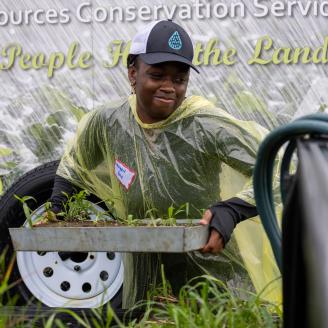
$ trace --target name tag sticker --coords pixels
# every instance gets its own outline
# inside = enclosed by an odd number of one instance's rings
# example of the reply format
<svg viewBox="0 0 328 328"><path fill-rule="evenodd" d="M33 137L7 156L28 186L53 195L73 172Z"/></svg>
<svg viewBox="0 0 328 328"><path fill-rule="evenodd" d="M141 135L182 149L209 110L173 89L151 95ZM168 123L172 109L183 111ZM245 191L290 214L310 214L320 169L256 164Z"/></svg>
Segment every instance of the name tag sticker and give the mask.
<svg viewBox="0 0 328 328"><path fill-rule="evenodd" d="M135 177L136 173L135 171L130 168L125 164L122 162L118 160L116 160L115 163L115 175L124 187L125 187L128 191Z"/></svg>

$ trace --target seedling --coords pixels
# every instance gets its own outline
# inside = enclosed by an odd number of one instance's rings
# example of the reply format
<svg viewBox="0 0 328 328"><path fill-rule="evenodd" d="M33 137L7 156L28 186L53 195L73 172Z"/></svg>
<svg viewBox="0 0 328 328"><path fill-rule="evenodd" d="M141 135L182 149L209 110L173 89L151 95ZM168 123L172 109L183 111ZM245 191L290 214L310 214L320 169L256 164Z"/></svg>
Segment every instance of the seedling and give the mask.
<svg viewBox="0 0 328 328"><path fill-rule="evenodd" d="M152 208L148 209L145 213L145 217L150 219L151 223L151 226L157 226L157 225L161 219L158 218L158 210L155 208Z"/></svg>
<svg viewBox="0 0 328 328"><path fill-rule="evenodd" d="M128 226L133 226L137 225L138 221L137 219L134 219L132 214L129 214L127 218L127 222L126 222Z"/></svg>
<svg viewBox="0 0 328 328"><path fill-rule="evenodd" d="M90 215L94 214L96 217L94 221L96 222L101 220L106 221L105 215L112 214L108 211L101 212L95 209L92 203L90 203L86 198L91 194L87 191L83 190L71 196L66 193L62 193L67 197L67 201L63 205L63 211L57 214L57 216L62 217L64 221L69 222L77 222L90 220ZM96 203L96 205L102 202L101 200L100 202Z"/></svg>
<svg viewBox="0 0 328 328"><path fill-rule="evenodd" d="M45 203L45 211L47 219L50 221L56 222L57 221L55 213L52 210L52 203L48 201L48 202Z"/></svg>
<svg viewBox="0 0 328 328"><path fill-rule="evenodd" d="M24 213L30 228L34 227L33 226L32 218L31 215L32 211L29 207L26 202L29 200L34 200L36 203L36 199L34 197L30 196L24 196L20 198L20 197L15 194L14 197L22 203Z"/></svg>
<svg viewBox="0 0 328 328"><path fill-rule="evenodd" d="M86 202L86 196L90 194L87 191L83 190L78 193L71 196L64 192L62 193L67 197L67 201L63 204L63 211L57 214L57 216L62 216L64 221L82 221L88 219L88 215L91 205L91 204Z"/></svg>
<svg viewBox="0 0 328 328"><path fill-rule="evenodd" d="M189 216L189 203L186 203L182 205L177 209L175 211L173 204L168 208L167 213L167 218L166 218L168 225L172 226L176 226L176 216L181 213L185 213L187 219Z"/></svg>
<svg viewBox="0 0 328 328"><path fill-rule="evenodd" d="M177 226L177 216L182 213L185 213L185 218L189 219L189 209L190 211L189 203L185 203L178 208L176 210L173 204L167 209L167 214L162 217L158 217L158 209L154 208L152 208L146 211L145 216L148 219L150 219L150 225L155 227L160 225L169 226ZM190 224L192 224L192 220L190 218Z"/></svg>
<svg viewBox="0 0 328 328"><path fill-rule="evenodd" d="M112 213L113 202L107 201L105 202L110 205L111 210L105 211L99 211L93 206L103 202L91 203L86 198L91 194L86 190L81 190L81 191L71 196L64 192L62 193L66 196L67 200L63 205L63 208L61 212L56 214L52 211L52 203L48 201L44 205L44 211L41 216L32 221L31 211L26 202L32 199L36 202L34 198L30 196L25 196L21 198L16 195L14 196L22 202L24 211L28 224L31 227L37 223L58 222L60 217L64 222L76 222L91 221L91 214L93 217L92 223L96 223L100 221L108 221L108 216L114 217ZM148 225L156 227L161 225L164 226L177 226L177 216L185 212L185 218L189 218L189 203L185 203L176 209L173 204L167 209L167 214L160 217L158 217L159 210L155 208L148 209L145 214L145 218L149 220ZM134 215L129 214L126 219L122 218L114 218L123 225L134 226L145 225L145 221L134 217ZM190 218L190 225L192 225L192 221Z"/></svg>

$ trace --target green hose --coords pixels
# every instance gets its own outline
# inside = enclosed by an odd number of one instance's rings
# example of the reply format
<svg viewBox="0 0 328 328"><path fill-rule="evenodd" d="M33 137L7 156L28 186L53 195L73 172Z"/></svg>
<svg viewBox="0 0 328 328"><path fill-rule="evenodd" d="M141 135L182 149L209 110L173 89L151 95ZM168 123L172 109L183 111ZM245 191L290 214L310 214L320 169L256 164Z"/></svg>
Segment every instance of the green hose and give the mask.
<svg viewBox="0 0 328 328"><path fill-rule="evenodd" d="M323 134L328 134L328 115L323 113L318 113L305 116L290 123L280 127L271 132L264 140L260 146L257 156L254 172L254 191L256 204L262 223L270 241L276 261L280 270L282 265L281 246L281 233L275 213L272 185L274 165L275 159L279 150L286 142L290 142L287 148L282 162L281 171L282 184L284 178L288 173L292 155L296 147L296 138L306 135ZM283 203L286 196L286 188L281 188Z"/></svg>

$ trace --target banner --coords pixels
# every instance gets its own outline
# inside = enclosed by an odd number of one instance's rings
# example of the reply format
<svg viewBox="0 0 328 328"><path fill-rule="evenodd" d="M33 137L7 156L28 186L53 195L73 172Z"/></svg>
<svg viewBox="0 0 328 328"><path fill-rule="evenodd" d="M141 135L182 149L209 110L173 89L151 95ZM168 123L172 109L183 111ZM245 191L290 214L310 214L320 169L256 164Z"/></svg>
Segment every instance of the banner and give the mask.
<svg viewBox="0 0 328 328"><path fill-rule="evenodd" d="M126 61L131 39L139 28L156 19L172 19L183 26L191 34L194 44L195 54L194 63L201 70L200 75L192 71L188 94L203 95L232 114L245 120L255 120L270 130L308 112L325 111L328 97L326 72L328 40L327 31L328 1L270 1L264 0L242 1L165 1L100 1L53 1L41 0L13 1L5 0L0 5L0 175L5 189L18 176L41 163L60 158L65 143L74 132L76 124L83 114L99 106L115 103L130 93L130 89L127 77Z"/></svg>

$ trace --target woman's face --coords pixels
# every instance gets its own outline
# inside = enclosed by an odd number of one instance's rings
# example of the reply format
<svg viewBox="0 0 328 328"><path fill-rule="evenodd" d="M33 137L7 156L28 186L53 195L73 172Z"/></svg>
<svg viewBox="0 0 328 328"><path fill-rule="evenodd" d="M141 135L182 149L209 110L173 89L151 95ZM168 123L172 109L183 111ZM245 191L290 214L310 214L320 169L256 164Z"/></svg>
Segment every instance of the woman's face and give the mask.
<svg viewBox="0 0 328 328"><path fill-rule="evenodd" d="M167 62L154 65L145 64L139 57L137 63L133 66L129 68L129 78L131 85L133 85L135 89L137 100L137 112L141 120L145 123L154 123L165 119L177 109L185 98L189 77L189 66L178 62Z"/></svg>

